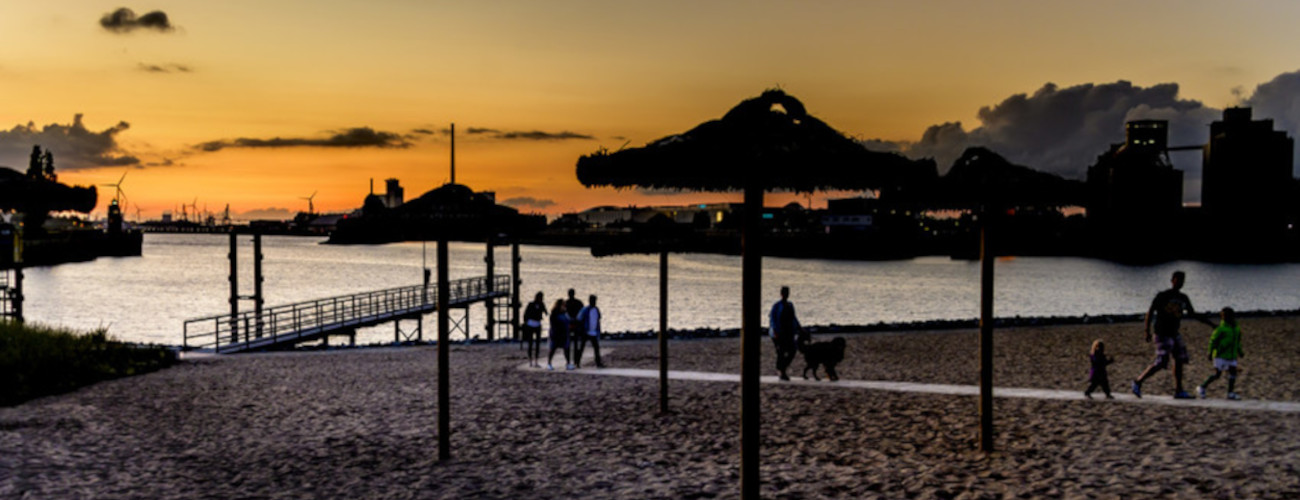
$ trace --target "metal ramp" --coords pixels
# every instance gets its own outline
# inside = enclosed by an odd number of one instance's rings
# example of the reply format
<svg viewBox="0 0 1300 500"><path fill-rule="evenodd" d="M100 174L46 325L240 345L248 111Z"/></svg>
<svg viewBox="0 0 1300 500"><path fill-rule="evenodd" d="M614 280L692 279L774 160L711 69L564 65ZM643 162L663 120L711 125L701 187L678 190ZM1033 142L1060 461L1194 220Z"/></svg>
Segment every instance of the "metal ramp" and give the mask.
<svg viewBox="0 0 1300 500"><path fill-rule="evenodd" d="M406 318L417 318L437 310L437 286L430 284L395 288L313 300L261 309L260 315L253 311L191 319L184 322L184 349L210 349L218 353L233 353L251 351L284 349L300 343L327 338L331 335L354 334L356 329ZM509 296L511 280L510 276L466 278L450 282L449 308L465 308L472 304Z"/></svg>

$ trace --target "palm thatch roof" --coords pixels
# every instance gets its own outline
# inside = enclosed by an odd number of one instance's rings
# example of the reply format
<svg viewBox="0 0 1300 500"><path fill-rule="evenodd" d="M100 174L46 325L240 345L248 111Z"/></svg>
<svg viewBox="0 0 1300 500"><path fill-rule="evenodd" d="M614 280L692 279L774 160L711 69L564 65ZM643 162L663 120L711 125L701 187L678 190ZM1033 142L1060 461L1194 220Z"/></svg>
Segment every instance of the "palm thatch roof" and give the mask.
<svg viewBox="0 0 1300 500"><path fill-rule="evenodd" d="M577 179L586 186L640 187L708 191L735 191L752 182L766 190L787 190L799 192L832 189L877 189L924 183L935 178L938 173L932 160L914 161L897 154L870 151L818 119L808 114L800 101L780 90L768 90L758 97L743 101L718 120L708 121L686 132L652 141L643 147L610 152L604 150L579 158L577 165Z"/></svg>

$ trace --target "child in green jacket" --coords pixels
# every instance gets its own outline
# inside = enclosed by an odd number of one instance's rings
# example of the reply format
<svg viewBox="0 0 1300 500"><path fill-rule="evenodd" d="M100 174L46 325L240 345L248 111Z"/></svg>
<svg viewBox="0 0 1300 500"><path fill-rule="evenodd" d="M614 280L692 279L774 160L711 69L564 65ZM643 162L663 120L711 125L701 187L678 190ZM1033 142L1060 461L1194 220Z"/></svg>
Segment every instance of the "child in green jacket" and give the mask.
<svg viewBox="0 0 1300 500"><path fill-rule="evenodd" d="M1226 306L1221 313L1222 321L1210 337L1207 357L1213 362L1215 373L1207 378L1197 389L1198 395L1202 398L1206 398L1206 388L1209 384L1218 379L1223 371L1228 371L1228 399L1236 400L1241 398L1235 391L1235 385L1238 373L1237 360L1244 356L1241 339L1241 330L1236 320L1234 310Z"/></svg>

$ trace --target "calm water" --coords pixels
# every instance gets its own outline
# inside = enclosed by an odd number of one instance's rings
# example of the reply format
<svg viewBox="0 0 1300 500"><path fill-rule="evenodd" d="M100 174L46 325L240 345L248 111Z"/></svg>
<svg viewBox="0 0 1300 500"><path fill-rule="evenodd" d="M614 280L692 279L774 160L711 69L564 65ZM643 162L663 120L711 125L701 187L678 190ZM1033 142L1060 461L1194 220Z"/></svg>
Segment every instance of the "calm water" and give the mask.
<svg viewBox="0 0 1300 500"><path fill-rule="evenodd" d="M117 339L180 345L183 320L228 312L228 235L147 234L143 257L115 258L27 270L26 313L29 321L85 329L106 326ZM1183 262L1137 267L1079 258L1014 258L997 262L996 311L997 316L1051 316L1142 312L1156 291L1167 287L1170 273L1177 268L1188 272L1187 293L1200 311L1232 306L1241 309L1300 309L1300 265L1232 265ZM764 260L763 301L776 301L780 285L789 285L804 324L849 324L971 318L978 316L979 263L938 258L885 262L855 262L768 258ZM267 306L419 283L422 258L421 242L371 246L325 246L319 238L264 237L264 290ZM585 248L523 246L521 252L522 291L529 300L537 290L546 293L548 305L572 286L585 303L587 294L598 294L607 331L657 329L658 256L591 257ZM740 257L697 254L670 255L670 323L673 328L740 326ZM451 279L484 275L485 246L481 244L453 243L449 247ZM251 237L241 237L241 294L251 294ZM358 342L379 342L393 339L390 324L361 332ZM472 332L481 336L486 312L481 306L471 309ZM496 249L497 274L509 274L509 247ZM430 242L426 251L432 268L435 245Z"/></svg>

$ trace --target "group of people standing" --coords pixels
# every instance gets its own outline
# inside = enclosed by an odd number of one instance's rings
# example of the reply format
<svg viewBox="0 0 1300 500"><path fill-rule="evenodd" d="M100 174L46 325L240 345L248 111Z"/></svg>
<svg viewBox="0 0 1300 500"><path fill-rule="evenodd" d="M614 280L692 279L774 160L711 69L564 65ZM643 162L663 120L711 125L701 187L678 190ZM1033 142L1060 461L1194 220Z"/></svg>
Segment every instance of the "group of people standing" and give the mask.
<svg viewBox="0 0 1300 500"><path fill-rule="evenodd" d="M533 301L528 304L524 314L523 339L525 343L530 366L539 367L542 319L549 314L550 318L548 370L554 370L553 359L557 350L562 351L567 370L580 369L583 353L588 342L592 345L597 368L604 368L599 346L599 337L601 333L601 312L597 305L597 295L589 295L588 304L584 305L581 300L575 298L575 289L568 289L568 299L557 299L549 312L546 307L543 292L537 292Z"/></svg>

